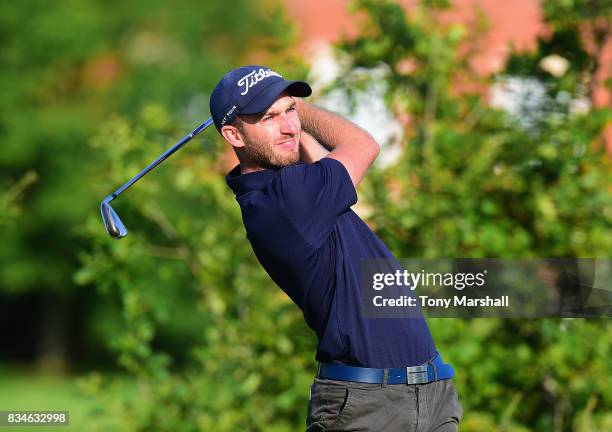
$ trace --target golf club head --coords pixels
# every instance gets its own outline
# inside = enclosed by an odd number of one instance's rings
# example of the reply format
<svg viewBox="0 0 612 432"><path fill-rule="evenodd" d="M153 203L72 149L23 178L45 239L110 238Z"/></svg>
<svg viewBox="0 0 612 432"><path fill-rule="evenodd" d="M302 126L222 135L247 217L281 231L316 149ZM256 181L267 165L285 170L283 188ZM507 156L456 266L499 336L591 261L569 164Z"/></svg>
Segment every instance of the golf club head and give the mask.
<svg viewBox="0 0 612 432"><path fill-rule="evenodd" d="M100 206L101 213L104 224L107 231L113 238L119 239L125 237L127 234L127 230L118 215L109 203L115 198L109 195L102 202Z"/></svg>

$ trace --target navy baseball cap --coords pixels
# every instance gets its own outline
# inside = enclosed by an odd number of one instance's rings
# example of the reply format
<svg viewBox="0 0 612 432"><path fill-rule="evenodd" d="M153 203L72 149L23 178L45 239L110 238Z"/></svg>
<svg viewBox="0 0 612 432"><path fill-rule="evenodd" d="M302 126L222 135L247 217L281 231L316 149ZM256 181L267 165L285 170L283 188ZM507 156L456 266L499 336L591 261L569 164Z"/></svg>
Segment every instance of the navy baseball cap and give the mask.
<svg viewBox="0 0 612 432"><path fill-rule="evenodd" d="M231 124L238 115L258 114L267 110L281 93L287 91L291 96L306 97L312 93L311 87L305 81L296 81L286 80L278 73L265 66L250 65L237 68L229 72L222 78L213 91L210 100L210 110L216 128L220 133L222 126Z"/></svg>

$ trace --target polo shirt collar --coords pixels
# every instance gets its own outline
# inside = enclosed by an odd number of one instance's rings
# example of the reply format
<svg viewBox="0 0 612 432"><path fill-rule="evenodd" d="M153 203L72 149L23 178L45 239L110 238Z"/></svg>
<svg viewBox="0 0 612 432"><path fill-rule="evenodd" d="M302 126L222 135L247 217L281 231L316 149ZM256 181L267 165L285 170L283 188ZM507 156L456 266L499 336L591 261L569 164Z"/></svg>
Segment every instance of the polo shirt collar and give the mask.
<svg viewBox="0 0 612 432"><path fill-rule="evenodd" d="M253 190L263 190L270 180L274 177L278 170L266 169L248 173L246 174L241 174L240 165L238 165L228 173L225 178L227 184L234 192L237 197Z"/></svg>

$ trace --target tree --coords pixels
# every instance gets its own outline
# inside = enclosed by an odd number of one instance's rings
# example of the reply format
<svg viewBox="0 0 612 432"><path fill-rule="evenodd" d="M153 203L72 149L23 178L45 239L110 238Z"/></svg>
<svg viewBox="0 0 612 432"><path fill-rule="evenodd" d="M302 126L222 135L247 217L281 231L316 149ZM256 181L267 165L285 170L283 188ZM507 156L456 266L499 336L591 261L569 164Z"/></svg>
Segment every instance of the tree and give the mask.
<svg viewBox="0 0 612 432"><path fill-rule="evenodd" d="M352 89L367 86L371 70L383 71L388 106L404 124L402 151L395 163L368 174L368 200L374 207L370 221L398 257L467 257L607 257L612 249L612 205L610 161L605 154L601 132L611 117L610 109L590 107L587 113L573 108L573 103L585 95L583 83L591 83L598 50L587 51L575 28L579 25L594 26L600 18L611 16L608 3L585 2L601 8L584 16L577 2L560 17L552 2L544 2L545 15L553 30L550 38L540 40L537 52L513 55L506 70L497 77L478 77L470 70L470 42L479 36L456 24L444 24L438 15L447 2L423 2L408 14L395 1L354 1L354 6L368 17L359 37L344 43L340 50L350 60L339 85ZM516 430L590 430L588 424L601 431L612 421L604 408L610 404L611 395L608 387L598 385L596 377L605 372L612 333L607 322L543 320L527 321L490 319L466 321L430 320L434 337L460 372L456 380L467 415L462 430ZM520 107L509 113L493 107L482 95L482 90L500 80L518 76L544 88L534 111ZM539 66L543 58L555 53L572 59L572 70L556 77ZM570 43L565 43L569 30L574 32ZM587 381L594 386L581 387Z"/></svg>
<svg viewBox="0 0 612 432"><path fill-rule="evenodd" d="M170 9L167 2L134 0L127 2L90 1L86 2L29 0L4 6L0 22L3 46L0 51L1 109L0 139L3 149L0 159L0 185L13 185L34 175L39 180L23 190L20 215L10 227L0 227L4 245L0 254L0 297L4 303L29 296L40 300L40 308L32 304L21 316L39 322L39 339L30 342L40 346L34 350L41 365L52 365L45 360L50 354L56 367L65 367L69 341L72 326L87 329L79 336L80 342L99 341L104 332L91 317L102 314L112 322L118 311L102 299L82 292L92 286L79 288L73 281L73 273L79 268L78 251L91 248L91 239L84 236L80 227L89 214L96 214L100 199L140 169L128 159L122 161L114 183L104 183L104 188L91 187L102 184L105 169L87 143L100 124L106 122L113 113L121 113L128 118L136 118L146 103L157 103L170 107L172 114L168 121L179 123L186 128L203 121L208 109L208 93L219 76L252 53L261 52L280 55L292 34L283 23L282 12L274 1L265 10L252 8L243 0L231 3L234 13L227 13L227 5L221 2L180 1ZM97 342L85 347L76 346L79 360L95 361L106 352ZM46 341L53 341L54 349L49 352ZM109 147L122 144L110 141ZM152 157L160 147L148 153Z"/></svg>
<svg viewBox="0 0 612 432"><path fill-rule="evenodd" d="M350 60L346 81L334 85L354 89L368 85L368 70L383 69L388 105L405 125L402 153L393 165L372 171L361 197L374 208L369 220L398 257L467 257L604 256L610 248L609 164L597 139L610 112L592 109L586 116L552 101L542 117L517 116L491 107L481 94L456 87L454 83L480 79L472 74L461 44L471 37L463 27L444 25L434 18L442 1L426 1L407 18L403 8L389 1L357 1L354 6L368 18L360 36L340 47ZM140 390L137 401L125 405L123 414L135 430L294 430L303 428L308 387L314 373L315 336L304 325L301 314L262 271L245 240L238 208L223 181L215 151L200 152L197 140L182 151L181 156L130 191L130 197L116 203L131 234L119 242L112 242L102 233L98 214L89 217L82 233L93 245L81 254L82 267L75 277L81 283L95 285L121 304L122 315L113 341L122 365L137 378ZM609 428L611 419L605 408L610 405L612 394L600 377L607 375L612 335L608 323L577 320L437 320L429 320L438 347L459 372L456 381L467 414L461 430L584 430ZM92 141L104 168L95 178L101 194L148 162L162 148L147 148L144 143L170 141L182 131L169 121L171 110L155 104L145 106L136 120L121 116L103 123ZM181 361L168 343L177 333L172 327L187 328L188 355ZM209 150L216 143L206 135L205 146ZM488 76L476 84L491 84Z"/></svg>

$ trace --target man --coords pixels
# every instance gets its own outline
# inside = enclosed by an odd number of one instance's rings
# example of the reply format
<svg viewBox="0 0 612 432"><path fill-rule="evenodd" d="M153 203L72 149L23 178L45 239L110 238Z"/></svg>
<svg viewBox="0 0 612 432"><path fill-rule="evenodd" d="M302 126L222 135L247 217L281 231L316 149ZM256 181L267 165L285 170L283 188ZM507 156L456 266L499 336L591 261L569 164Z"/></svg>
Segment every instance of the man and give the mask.
<svg viewBox="0 0 612 432"><path fill-rule="evenodd" d="M362 312L359 279L361 260L365 258L394 258L386 246L350 208L357 200L355 188L379 153L379 146L367 132L342 117L299 100L311 94L309 84L299 81L286 81L277 73L264 66L246 66L233 70L224 76L212 93L210 105L214 123L221 135L233 146L240 163L225 177L240 206L247 236L259 261L271 277L302 310L306 321L319 337L316 358L321 364L312 386L306 430L414 431L456 431L462 412L452 381L453 369L442 361L423 318L366 318Z"/></svg>

